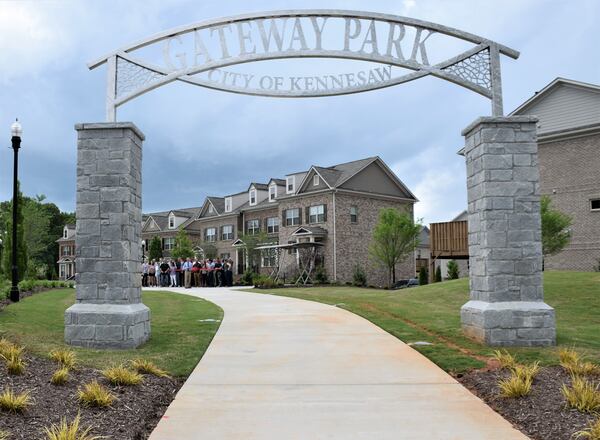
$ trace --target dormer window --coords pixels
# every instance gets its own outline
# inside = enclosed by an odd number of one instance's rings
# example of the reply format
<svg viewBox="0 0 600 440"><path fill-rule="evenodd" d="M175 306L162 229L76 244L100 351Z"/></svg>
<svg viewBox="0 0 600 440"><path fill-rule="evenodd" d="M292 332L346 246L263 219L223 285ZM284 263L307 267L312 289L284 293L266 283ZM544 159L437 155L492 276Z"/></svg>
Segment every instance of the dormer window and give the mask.
<svg viewBox="0 0 600 440"><path fill-rule="evenodd" d="M231 212L232 210L232 198L230 197L226 197L225 200L225 212Z"/></svg>
<svg viewBox="0 0 600 440"><path fill-rule="evenodd" d="M66 238L64 239L68 238L68 230L65 226L63 234L63 238Z"/></svg>
<svg viewBox="0 0 600 440"><path fill-rule="evenodd" d="M249 192L249 204L252 206L256 205L256 201L257 201L256 197L257 197L256 193L256 189L252 188Z"/></svg>
<svg viewBox="0 0 600 440"><path fill-rule="evenodd" d="M208 212L211 214L215 213L214 212L214 208L212 204L209 204Z"/></svg>
<svg viewBox="0 0 600 440"><path fill-rule="evenodd" d="M271 202L275 201L277 193L277 189L276 185L273 185L269 187L269 201Z"/></svg>
<svg viewBox="0 0 600 440"><path fill-rule="evenodd" d="M175 216L172 214L170 214L168 220L168 225L169 229L174 229L175 227Z"/></svg>
<svg viewBox="0 0 600 440"><path fill-rule="evenodd" d="M313 177L313 186L318 186L319 184L319 175L315 174Z"/></svg>
<svg viewBox="0 0 600 440"><path fill-rule="evenodd" d="M289 194L294 193L295 189L295 176L288 176L286 179L286 193Z"/></svg>

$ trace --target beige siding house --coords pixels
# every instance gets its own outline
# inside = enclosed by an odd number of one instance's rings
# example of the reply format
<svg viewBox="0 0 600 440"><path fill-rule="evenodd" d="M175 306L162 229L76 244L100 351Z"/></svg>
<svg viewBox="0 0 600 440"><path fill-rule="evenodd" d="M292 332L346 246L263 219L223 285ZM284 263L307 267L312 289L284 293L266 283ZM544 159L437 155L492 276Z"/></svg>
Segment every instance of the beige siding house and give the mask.
<svg viewBox="0 0 600 440"><path fill-rule="evenodd" d="M534 115L539 118L538 131L540 177L540 192L551 197L554 207L572 216L571 243L560 253L545 259L545 267L549 269L589 271L599 266L600 258L600 86L561 78L557 78L516 109L512 115Z"/></svg>
<svg viewBox="0 0 600 440"><path fill-rule="evenodd" d="M305 249L315 249L317 263L323 265L328 279L342 283L351 282L355 267L359 265L366 271L369 285L386 285L386 269L370 260L368 250L373 229L377 222L379 210L386 207L394 207L412 214L416 198L411 192L378 156L327 167L313 166L308 170L289 174L282 179L271 178L267 183L252 182L245 191L220 197L207 197L202 207L146 214L142 230L143 245L147 247L154 236L161 237L164 254L168 256L179 228L185 230L195 244L195 251L201 256L207 243L217 248L217 256L231 258L238 275L249 269L240 236L264 231L267 237L260 266L254 269L266 274L278 273L287 282L293 282L303 268L303 257ZM415 261L412 255L397 267L397 278L412 278L415 273Z"/></svg>

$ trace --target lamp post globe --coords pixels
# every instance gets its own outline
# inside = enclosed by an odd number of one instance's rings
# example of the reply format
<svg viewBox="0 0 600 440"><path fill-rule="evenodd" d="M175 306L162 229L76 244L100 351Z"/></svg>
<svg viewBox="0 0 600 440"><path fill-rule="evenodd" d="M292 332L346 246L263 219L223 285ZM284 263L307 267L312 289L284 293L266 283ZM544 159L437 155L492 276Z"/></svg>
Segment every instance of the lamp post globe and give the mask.
<svg viewBox="0 0 600 440"><path fill-rule="evenodd" d="M12 283L10 293L10 300L13 302L18 302L20 298L20 294L18 286L19 278L17 260L17 237L18 205L18 153L21 143L22 127L17 118L17 120L11 125L11 137L12 147L14 154L13 179L12 221L12 256L11 277Z"/></svg>

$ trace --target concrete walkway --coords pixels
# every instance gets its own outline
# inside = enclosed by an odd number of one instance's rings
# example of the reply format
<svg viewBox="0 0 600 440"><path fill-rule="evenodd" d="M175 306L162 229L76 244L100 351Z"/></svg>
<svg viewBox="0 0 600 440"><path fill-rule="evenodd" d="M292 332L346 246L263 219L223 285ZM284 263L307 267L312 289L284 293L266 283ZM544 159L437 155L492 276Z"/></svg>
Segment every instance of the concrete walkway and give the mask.
<svg viewBox="0 0 600 440"><path fill-rule="evenodd" d="M203 358L179 392L151 436L150 440L314 440L322 439L409 440L415 439L440 440L523 440L528 439L452 378L416 351L363 318L339 308L309 301L237 291L233 289L167 289L204 298L222 307L226 316Z"/></svg>

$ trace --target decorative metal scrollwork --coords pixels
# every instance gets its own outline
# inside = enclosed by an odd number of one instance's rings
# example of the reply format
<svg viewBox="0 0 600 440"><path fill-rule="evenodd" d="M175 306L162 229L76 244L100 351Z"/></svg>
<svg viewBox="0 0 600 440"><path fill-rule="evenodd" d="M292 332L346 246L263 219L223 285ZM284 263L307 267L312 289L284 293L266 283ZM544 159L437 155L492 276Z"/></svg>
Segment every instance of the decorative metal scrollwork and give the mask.
<svg viewBox="0 0 600 440"><path fill-rule="evenodd" d="M117 56L116 73L116 99L125 96L138 89L156 81L164 76L164 75Z"/></svg>
<svg viewBox="0 0 600 440"><path fill-rule="evenodd" d="M442 70L451 74L465 81L475 84L491 91L492 89L492 76L490 66L491 65L489 48L487 48L457 63L443 69Z"/></svg>

